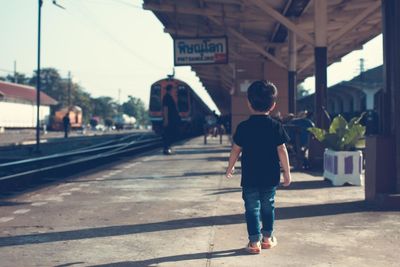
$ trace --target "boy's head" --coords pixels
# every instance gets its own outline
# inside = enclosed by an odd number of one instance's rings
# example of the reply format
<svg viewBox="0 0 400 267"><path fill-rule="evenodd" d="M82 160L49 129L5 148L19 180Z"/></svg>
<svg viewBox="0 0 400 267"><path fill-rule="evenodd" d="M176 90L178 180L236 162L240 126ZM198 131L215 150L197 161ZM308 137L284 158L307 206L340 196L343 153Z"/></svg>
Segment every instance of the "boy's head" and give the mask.
<svg viewBox="0 0 400 267"><path fill-rule="evenodd" d="M252 83L249 87L247 92L248 100L251 106L254 111L262 112L266 112L270 111L273 107L276 101L277 95L277 89L273 83L259 80Z"/></svg>

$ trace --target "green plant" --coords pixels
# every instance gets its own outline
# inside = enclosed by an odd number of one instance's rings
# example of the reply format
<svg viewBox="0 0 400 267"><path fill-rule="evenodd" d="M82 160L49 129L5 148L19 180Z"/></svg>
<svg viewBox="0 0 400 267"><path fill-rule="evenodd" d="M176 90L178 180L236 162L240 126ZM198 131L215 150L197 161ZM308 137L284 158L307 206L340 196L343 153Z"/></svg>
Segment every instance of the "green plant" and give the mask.
<svg viewBox="0 0 400 267"><path fill-rule="evenodd" d="M327 148L337 151L349 151L354 150L357 143L365 134L365 126L360 125L360 121L364 114L360 114L362 116L353 118L349 123L340 115L334 118L329 128L328 132L324 129L318 128L316 127L308 128L308 131L312 133L318 141L319 141Z"/></svg>

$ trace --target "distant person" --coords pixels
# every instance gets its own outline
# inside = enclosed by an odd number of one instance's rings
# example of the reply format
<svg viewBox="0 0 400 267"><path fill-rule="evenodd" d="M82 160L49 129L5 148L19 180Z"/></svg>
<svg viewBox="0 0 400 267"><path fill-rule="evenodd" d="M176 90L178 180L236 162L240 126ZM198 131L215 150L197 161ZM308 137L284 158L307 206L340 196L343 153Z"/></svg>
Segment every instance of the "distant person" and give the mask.
<svg viewBox="0 0 400 267"><path fill-rule="evenodd" d="M216 111L212 111L212 113L206 116L205 119L205 134L211 134L211 136L215 137L217 134L218 119L218 115L214 112Z"/></svg>
<svg viewBox="0 0 400 267"><path fill-rule="evenodd" d="M277 239L273 236L274 212L274 200L276 188L279 184L281 172L281 166L283 170L283 186L289 186L291 182L291 176L288 155L285 144L289 139L281 123L270 116L270 112L275 108L277 95L277 88L271 83L263 81L255 81L250 86L247 93L249 108L252 113L249 119L240 123L233 137L234 144L233 144L226 173L226 178L231 178L233 174L234 166L241 152L242 174L241 180L242 192L245 208L245 213L249 242L246 248L247 252L251 254L257 254L261 252L261 248L268 249L277 245Z"/></svg>
<svg viewBox="0 0 400 267"><path fill-rule="evenodd" d="M307 117L304 117L300 118L295 118L291 120L286 124L296 126L299 128L300 139L300 143L299 145L303 147L307 147L309 146L308 141L309 143L310 133L307 129L311 127L315 127L315 125L313 121ZM294 142L296 142L296 132L291 132L289 135L290 139Z"/></svg>
<svg viewBox="0 0 400 267"><path fill-rule="evenodd" d="M177 137L179 132L178 129L179 129L180 119L176 104L171 94L172 89L172 85L168 85L166 88L166 93L163 98L162 102L163 108L163 153L166 155L171 155L172 153L171 146L174 141Z"/></svg>
<svg viewBox="0 0 400 267"><path fill-rule="evenodd" d="M92 130L96 130L96 126L98 125L99 119L96 117L92 117L89 122L90 126Z"/></svg>
<svg viewBox="0 0 400 267"><path fill-rule="evenodd" d="M68 138L68 134L70 130L70 123L69 112L67 112L63 118L63 124L64 134L64 138Z"/></svg>

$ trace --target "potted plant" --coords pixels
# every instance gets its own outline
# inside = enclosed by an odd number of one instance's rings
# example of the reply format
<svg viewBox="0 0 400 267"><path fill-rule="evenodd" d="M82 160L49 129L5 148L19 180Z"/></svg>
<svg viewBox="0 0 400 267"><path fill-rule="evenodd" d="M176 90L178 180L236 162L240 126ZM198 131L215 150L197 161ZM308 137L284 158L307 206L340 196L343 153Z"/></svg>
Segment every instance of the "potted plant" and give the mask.
<svg viewBox="0 0 400 267"><path fill-rule="evenodd" d="M355 185L361 185L361 178L363 162L363 156L361 151L356 149L356 145L360 139L365 135L365 126L360 125L360 121L363 116L363 114L359 117L353 118L349 123L340 115L334 118L330 126L328 131L320 128L314 127L308 129L315 137L319 141L325 146L324 159L324 177L330 180L335 187L347 183Z"/></svg>

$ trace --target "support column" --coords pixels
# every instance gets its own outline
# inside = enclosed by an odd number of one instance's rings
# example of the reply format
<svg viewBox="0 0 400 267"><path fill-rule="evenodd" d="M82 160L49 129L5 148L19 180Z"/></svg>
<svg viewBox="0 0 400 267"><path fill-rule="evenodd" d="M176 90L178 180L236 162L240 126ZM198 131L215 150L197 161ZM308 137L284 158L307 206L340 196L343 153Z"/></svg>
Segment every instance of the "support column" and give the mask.
<svg viewBox="0 0 400 267"><path fill-rule="evenodd" d="M375 102L375 94L380 90L378 89L364 89L363 92L365 93L366 97L366 109L369 110L374 110Z"/></svg>
<svg viewBox="0 0 400 267"><path fill-rule="evenodd" d="M296 113L297 111L296 103L297 99L297 50L296 35L291 31L289 31L289 60L288 81L288 99L289 105L288 109L289 113Z"/></svg>
<svg viewBox="0 0 400 267"><path fill-rule="evenodd" d="M315 106L314 110L315 114L315 120L317 127L325 128L326 130L329 126L329 121L325 114L324 110L327 106L327 4L326 0L319 0L314 2L314 13L315 47Z"/></svg>
<svg viewBox="0 0 400 267"><path fill-rule="evenodd" d="M394 147L395 171L394 176L396 187L396 193L400 193L400 75L400 53L399 49L400 45L400 1L390 0L382 0L383 33L384 70L384 103L387 108L385 110L382 118L383 123L382 134L391 136L395 141Z"/></svg>
<svg viewBox="0 0 400 267"><path fill-rule="evenodd" d="M394 0L382 0L383 40L384 83L383 90L383 96L381 100L379 113L380 129L380 134L377 136L367 136L366 141L366 160L365 183L365 192L366 200L375 202L384 207L400 207L400 101L400 78L398 74L400 71L400 41L400 1Z"/></svg>
<svg viewBox="0 0 400 267"><path fill-rule="evenodd" d="M313 1L314 5L314 21L315 43L314 56L315 54L315 87L314 110L314 121L317 127L328 129L329 125L329 120L325 113L324 108L326 111L327 105L327 5L326 0L320 0L316 1ZM309 160L311 168L322 169L323 163L324 146L313 137L310 141L309 154Z"/></svg>

